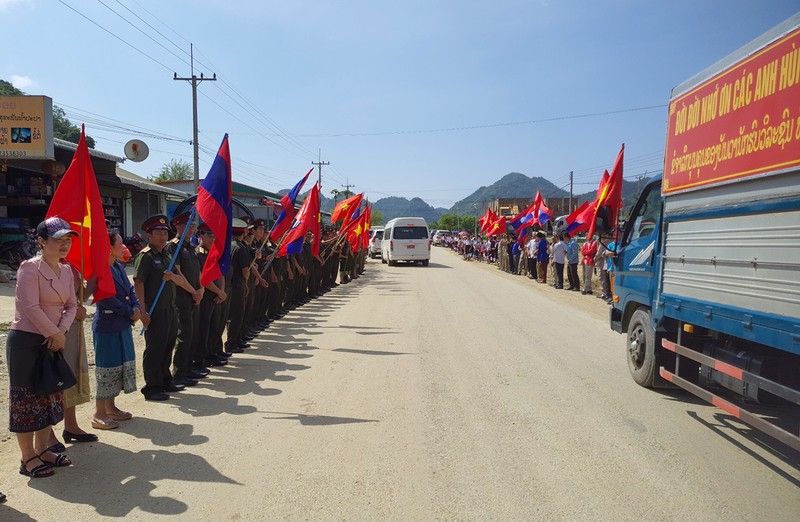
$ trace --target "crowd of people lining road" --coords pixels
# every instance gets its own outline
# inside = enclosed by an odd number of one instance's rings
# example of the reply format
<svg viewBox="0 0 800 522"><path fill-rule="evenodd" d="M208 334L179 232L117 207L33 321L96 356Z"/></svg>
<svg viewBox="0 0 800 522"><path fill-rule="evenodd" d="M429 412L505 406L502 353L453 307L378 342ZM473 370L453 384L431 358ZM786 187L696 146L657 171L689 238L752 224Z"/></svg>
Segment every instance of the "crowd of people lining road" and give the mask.
<svg viewBox="0 0 800 522"><path fill-rule="evenodd" d="M611 259L614 249L614 243L611 237L603 235L586 239L580 247L575 237L566 232L554 232L549 242L543 231L530 233L521 241L513 234L485 237L463 234L446 236L442 241L442 245L455 251L466 260L496 264L499 270L516 275L525 276L542 284L547 284L549 279L553 288L580 292L584 295L594 295L611 304L610 273L613 269ZM595 294L591 284L596 273L599 278L600 293Z"/></svg>
<svg viewBox="0 0 800 522"><path fill-rule="evenodd" d="M233 220L230 266L227 274L202 287L199 278L215 236L208 226L189 223L189 210L170 219L163 215L150 216L142 226L150 244L135 257L132 285L123 265L126 249L117 230L109 230L111 249L109 259L116 295L97 301L92 327L96 366L95 411L90 425L96 430L116 429L133 415L118 408L113 400L122 392L130 393L137 390L133 329L139 323L146 328L142 365L144 381L141 391L146 401L164 401L211 374L210 368L226 365L229 358L248 349L250 340L288 312L359 276L365 270L366 250L356 252L332 230L323 231L319 256L312 255L310 232L299 255L276 256L263 220ZM37 227L37 241L43 249L39 255L23 263L18 269L14 318L6 343L10 385L9 428L16 435L21 455L19 473L32 479L52 476L58 467L71 465L64 443L97 442L98 436L79 427L75 407L91 400L86 348L82 323L88 314L83 304L97 287L94 278L82 286L80 277L71 265L63 261L77 235L62 218L49 218ZM46 362L64 356L76 383L62 391L53 391L39 375ZM58 439L52 427L64 419L63 442ZM179 246L179 239L188 226L186 237L197 237Z"/></svg>

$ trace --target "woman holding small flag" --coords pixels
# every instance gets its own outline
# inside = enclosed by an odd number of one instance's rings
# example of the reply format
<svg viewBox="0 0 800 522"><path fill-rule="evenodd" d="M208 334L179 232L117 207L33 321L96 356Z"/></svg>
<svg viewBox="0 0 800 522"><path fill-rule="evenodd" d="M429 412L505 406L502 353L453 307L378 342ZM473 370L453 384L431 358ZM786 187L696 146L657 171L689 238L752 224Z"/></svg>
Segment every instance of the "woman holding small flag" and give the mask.
<svg viewBox="0 0 800 522"><path fill-rule="evenodd" d="M96 302L97 310L92 321L96 369L96 409L92 424L94 429L113 429L118 427L118 422L132 419L131 413L120 410L115 404L115 399L120 392L131 393L137 389L136 378L135 353L131 327L141 318L141 304L127 275L122 261L124 257L124 244L120 235L115 229L108 231L111 248L109 260L116 291L115 295Z"/></svg>

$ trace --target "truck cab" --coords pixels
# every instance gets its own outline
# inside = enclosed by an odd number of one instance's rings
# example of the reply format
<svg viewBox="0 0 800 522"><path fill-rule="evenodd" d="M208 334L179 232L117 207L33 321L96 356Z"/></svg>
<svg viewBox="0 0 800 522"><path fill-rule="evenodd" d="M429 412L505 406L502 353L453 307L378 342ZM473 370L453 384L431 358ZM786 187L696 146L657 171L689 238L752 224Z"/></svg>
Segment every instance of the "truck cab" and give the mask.
<svg viewBox="0 0 800 522"><path fill-rule="evenodd" d="M661 238L663 207L663 198L661 192L661 176L648 182L633 208L627 223L614 247L615 252L612 275L612 301L610 323L613 330L627 334L628 363L633 377L640 385L651 386L658 383L656 361L659 324L662 318L654 305L659 286L658 276L661 266Z"/></svg>

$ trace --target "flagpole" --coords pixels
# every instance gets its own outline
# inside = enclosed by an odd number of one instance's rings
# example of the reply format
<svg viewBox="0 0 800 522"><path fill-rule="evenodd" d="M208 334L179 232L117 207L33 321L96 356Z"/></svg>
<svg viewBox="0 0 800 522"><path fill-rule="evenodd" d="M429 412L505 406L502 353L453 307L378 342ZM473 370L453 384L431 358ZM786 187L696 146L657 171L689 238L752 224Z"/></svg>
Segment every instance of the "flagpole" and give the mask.
<svg viewBox="0 0 800 522"><path fill-rule="evenodd" d="M187 232L191 227L187 225L182 233L176 248L175 253L172 258L166 272L171 272L178 257ZM159 299L165 285L166 281L162 279L159 289L147 315L152 315L155 307ZM187 221L187 223L191 224L196 213L197 207L193 205L192 211ZM139 334L142 335L147 328L143 326Z"/></svg>

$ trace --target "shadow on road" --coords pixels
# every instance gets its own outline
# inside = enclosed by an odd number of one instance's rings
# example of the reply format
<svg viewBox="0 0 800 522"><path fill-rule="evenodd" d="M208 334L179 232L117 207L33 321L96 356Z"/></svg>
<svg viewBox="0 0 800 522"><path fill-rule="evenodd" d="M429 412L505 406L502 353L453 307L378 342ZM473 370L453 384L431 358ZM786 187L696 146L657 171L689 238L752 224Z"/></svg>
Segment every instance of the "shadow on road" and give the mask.
<svg viewBox="0 0 800 522"><path fill-rule="evenodd" d="M76 458L76 467L63 468L46 480L31 480L29 486L65 502L93 506L98 515L110 517L125 517L136 509L146 513L162 515L177 515L187 511L188 505L176 498L152 495L158 481L167 480L242 485L219 473L201 456L191 453L179 453L173 450L147 450L135 452L104 444L94 444L91 449L91 458L87 453L84 459ZM0 506L0 514L6 514Z"/></svg>
<svg viewBox="0 0 800 522"><path fill-rule="evenodd" d="M298 420L302 426L321 426L336 425L358 423L376 423L380 421L373 419L364 419L330 416L280 412L261 412L273 415L282 415L276 416L265 417L265 420Z"/></svg>

